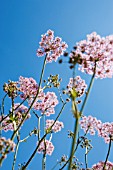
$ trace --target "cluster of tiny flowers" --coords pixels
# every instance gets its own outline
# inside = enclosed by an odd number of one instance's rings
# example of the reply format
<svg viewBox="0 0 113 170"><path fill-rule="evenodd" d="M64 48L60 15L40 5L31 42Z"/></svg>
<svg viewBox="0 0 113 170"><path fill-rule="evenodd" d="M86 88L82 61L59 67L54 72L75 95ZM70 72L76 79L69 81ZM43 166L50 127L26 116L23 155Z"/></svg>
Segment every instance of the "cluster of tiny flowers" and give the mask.
<svg viewBox="0 0 113 170"><path fill-rule="evenodd" d="M98 136L99 136L103 138L104 138L105 142L105 143L109 143L110 141L110 137L112 141L113 135L113 122L109 123L103 123L99 120L98 120L94 117L90 116L86 117L87 116L83 116L82 119L81 121L80 119L80 123L79 121L81 127L84 131L86 134L86 132L92 134L90 135L95 135L96 130L98 132Z"/></svg>
<svg viewBox="0 0 113 170"><path fill-rule="evenodd" d="M6 117L6 116L2 117L2 116L0 116L0 121L2 121L2 122L0 126L0 128L7 132L8 130L11 130L12 131L14 130L14 127L12 121L11 122L9 117ZM2 118L5 118L3 121L2 121ZM6 117L6 118L5 117Z"/></svg>
<svg viewBox="0 0 113 170"><path fill-rule="evenodd" d="M110 135L112 140L113 138L113 122L111 123L107 122L105 123L104 123L100 126L102 127L98 129L98 134L99 136L104 138L105 142L108 143L110 142Z"/></svg>
<svg viewBox="0 0 113 170"><path fill-rule="evenodd" d="M47 140L44 141L43 140L39 146L38 151L40 153L47 153L45 154L51 155L54 149L54 147L52 143L53 142L51 142Z"/></svg>
<svg viewBox="0 0 113 170"><path fill-rule="evenodd" d="M104 162L100 161L99 163L95 164L92 166L92 170L103 170L104 164ZM107 162L105 168L105 170L113 170L113 163L108 161Z"/></svg>
<svg viewBox="0 0 113 170"><path fill-rule="evenodd" d="M84 116L83 116L81 121L80 119L80 123L79 121L81 127L85 132L86 134L86 132L92 134L90 135L95 135L96 130L97 130L101 127L102 123L101 121L96 119L95 117L89 116L88 117Z"/></svg>
<svg viewBox="0 0 113 170"><path fill-rule="evenodd" d="M6 137L1 137L0 140L0 150L1 158L4 159L6 158L8 153L10 152L14 152L15 144L14 142L9 139L4 138ZM8 146L8 150L6 153L5 150Z"/></svg>
<svg viewBox="0 0 113 170"><path fill-rule="evenodd" d="M86 82L85 84L85 80L81 79L81 77L79 76L74 77L76 78L70 78L69 84L67 86L67 90L68 88L67 93L71 94L73 88L77 93L77 97L80 97L84 94L87 87Z"/></svg>
<svg viewBox="0 0 113 170"><path fill-rule="evenodd" d="M14 130L14 124L13 124L15 120L16 125L18 126L24 117L26 112L28 111L28 108L22 104L21 106L20 103L15 103L14 106L13 110L14 108L14 114L11 116L6 117L3 121L2 121L2 117L0 117L0 119L2 122L2 129L5 131L12 130ZM28 113L26 119L30 118L30 113ZM12 119L13 116L13 121Z"/></svg>
<svg viewBox="0 0 113 170"><path fill-rule="evenodd" d="M19 79L18 86L19 84L19 91L23 93L19 96L23 99L30 98L31 98L35 96L36 96L37 90L38 90L38 86L36 82L33 78L29 78L20 76Z"/></svg>
<svg viewBox="0 0 113 170"><path fill-rule="evenodd" d="M54 37L54 32L52 30L48 30L47 33L46 32L43 36L42 34L41 42L39 43L40 45L39 49L37 51L37 56L39 56L40 57L45 55L46 53L47 57L47 61L48 63L54 61L56 61L60 55L63 55L63 53L66 49L69 46L64 42L61 41L63 40L59 37Z"/></svg>
<svg viewBox="0 0 113 170"><path fill-rule="evenodd" d="M70 54L70 57L73 58L75 57L78 62L81 66L79 68L82 72L86 72L88 74L93 74L95 70L95 76L98 78L111 78L113 74L113 35L110 35L105 37L101 37L95 32L94 32L89 35L87 35L87 40L83 40L77 43L76 50ZM96 72L95 69L95 64L96 66Z"/></svg>
<svg viewBox="0 0 113 170"><path fill-rule="evenodd" d="M44 94L42 98L39 99L41 100L37 99L38 100L34 103L33 108L36 110L40 110L42 114L45 114L46 116L50 116L50 115L55 113L55 109L54 108L58 103L57 97L54 92L46 92L48 93ZM29 102L29 105L32 101L32 100Z"/></svg>
<svg viewBox="0 0 113 170"><path fill-rule="evenodd" d="M59 122L59 121L57 121L54 123L54 120L50 120L48 119L48 120L46 120L46 129L48 129L51 128L51 126L52 126L52 129L51 130L56 133L57 132L61 131L61 128L64 128L64 125L63 122ZM54 124L54 125L53 124ZM53 126L52 125L53 125Z"/></svg>
<svg viewBox="0 0 113 170"><path fill-rule="evenodd" d="M20 106L20 103L15 103L14 106L14 111L15 109L14 114L14 118L17 124L18 125L24 117L26 113L28 110L28 108L22 104ZM30 118L30 113L28 113L26 119Z"/></svg>
<svg viewBox="0 0 113 170"><path fill-rule="evenodd" d="M18 89L17 84L19 83L11 81L10 82L9 80L7 84L6 82L3 86L3 90L7 93L9 97L14 98L17 96Z"/></svg>

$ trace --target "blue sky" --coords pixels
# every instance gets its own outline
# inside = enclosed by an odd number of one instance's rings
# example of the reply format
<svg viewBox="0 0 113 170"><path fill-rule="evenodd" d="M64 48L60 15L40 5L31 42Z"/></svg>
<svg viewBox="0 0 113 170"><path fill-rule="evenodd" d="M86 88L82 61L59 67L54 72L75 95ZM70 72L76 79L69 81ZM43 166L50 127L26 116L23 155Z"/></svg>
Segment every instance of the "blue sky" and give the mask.
<svg viewBox="0 0 113 170"><path fill-rule="evenodd" d="M113 34L113 0L86 0L88 1L80 0L21 0L17 1L13 0L1 0L0 3L0 52L1 56L0 75L0 100L3 96L2 87L3 83L8 81L9 79L17 81L20 75L27 77L32 77L39 81L39 78L43 61L43 58L37 58L36 53L40 39L41 34L45 33L49 29L55 30L55 35L62 37L63 40L67 42L70 51L76 42L86 38L86 35L94 31L95 31L102 36ZM113 121L113 79L107 79L101 80L97 79L99 80L95 80L93 88L86 107L84 112L85 116L91 114L104 122L107 121ZM67 129L73 129L73 123L74 121L71 112L70 104L68 104L60 119L60 120L64 121L65 129L63 129L61 133L55 134L53 140L56 149L51 157L47 156L47 170L50 170L57 160L64 154L69 154L70 150L70 139L67 138ZM69 77L73 74L68 68L67 64L60 65L56 62L47 65L45 75L44 73L44 78L46 78L51 74L59 74L63 79L62 86L68 83ZM89 157L89 166L101 160L105 160L105 155L108 145L105 145L103 139L94 139L94 148L91 152ZM18 163L26 161L29 156L32 152L33 148L35 148L36 139L34 137L32 142L28 140L27 145L22 144L22 149L20 148L17 160L17 164ZM41 155L37 155L31 163L28 169L33 170L41 169ZM12 157L8 156L8 159L4 162L2 170L11 169L11 165ZM33 120L25 125L26 133L33 125L34 118ZM77 72L83 76L86 80L88 84L90 77ZM60 106L56 108L56 112L60 111ZM113 162L113 158L110 156L109 160ZM8 102L5 107L8 108L9 104ZM113 146L111 150L111 156L113 152ZM81 154L77 153L79 158ZM9 133L6 134L8 137ZM23 136L25 133L23 131ZM82 161L84 160L80 159Z"/></svg>

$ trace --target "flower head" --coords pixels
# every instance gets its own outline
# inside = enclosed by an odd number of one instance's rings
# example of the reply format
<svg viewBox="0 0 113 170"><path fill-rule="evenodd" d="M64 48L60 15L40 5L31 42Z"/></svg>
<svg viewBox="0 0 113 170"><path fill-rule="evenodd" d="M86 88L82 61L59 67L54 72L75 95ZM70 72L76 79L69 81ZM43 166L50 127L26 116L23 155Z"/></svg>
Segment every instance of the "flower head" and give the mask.
<svg viewBox="0 0 113 170"><path fill-rule="evenodd" d="M0 140L0 154L2 159L5 159L6 158L8 153L13 152L14 152L15 144L12 140L8 139L4 138L6 137L1 137ZM5 151L7 147L8 147L8 149L6 153Z"/></svg>
<svg viewBox="0 0 113 170"><path fill-rule="evenodd" d="M69 46L64 42L61 41L63 40L59 37L54 37L54 32L52 30L48 30L47 33L46 33L43 35L42 36L40 44L39 42L40 46L37 51L37 56L41 57L45 55L46 53L47 57L47 62L50 63L48 62L56 61L60 55L63 55L63 53L66 49Z"/></svg>
<svg viewBox="0 0 113 170"><path fill-rule="evenodd" d="M49 155L51 155L54 149L54 147L52 143L53 142L51 142L47 140L44 141L44 139L39 146L38 151L40 153L45 153Z"/></svg>
<svg viewBox="0 0 113 170"><path fill-rule="evenodd" d="M46 120L46 130L48 130L49 128L51 128L51 126L52 126L52 129L51 130L56 133L57 132L61 131L61 128L64 128L64 125L63 122L59 122L59 121L57 121L54 123L54 120L50 120L48 119ZM54 125L53 125L54 124ZM53 126L52 125L53 125Z"/></svg>
<svg viewBox="0 0 113 170"><path fill-rule="evenodd" d="M94 170L103 170L104 164L105 163L101 161L99 162L98 163L93 165L92 168ZM105 170L112 170L113 168L113 163L109 161L107 161L105 168Z"/></svg>
<svg viewBox="0 0 113 170"><path fill-rule="evenodd" d="M43 97L39 99L36 99L38 100L34 103L33 108L36 110L40 110L41 112L41 114L45 114L46 116L50 116L50 115L55 113L55 108L54 110L55 107L58 103L57 97L54 92L47 92L46 94L44 93ZM29 102L29 105L32 101L32 100Z"/></svg>
<svg viewBox="0 0 113 170"><path fill-rule="evenodd" d="M67 93L72 97L74 97L74 93L75 95L75 97L81 97L85 92L85 91L87 87L86 82L85 84L85 80L81 79L81 77L79 76L74 77L76 78L70 78L69 84L67 86Z"/></svg>
<svg viewBox="0 0 113 170"><path fill-rule="evenodd" d="M88 74L93 74L95 71L95 76L98 78L111 78L113 75L113 35L110 35L105 37L101 37L95 32L94 32L89 35L87 35L87 40L83 40L77 43L76 48L76 50L71 53L70 56L71 60L74 61L75 61L80 64L80 65L79 69L83 72L84 72Z"/></svg>

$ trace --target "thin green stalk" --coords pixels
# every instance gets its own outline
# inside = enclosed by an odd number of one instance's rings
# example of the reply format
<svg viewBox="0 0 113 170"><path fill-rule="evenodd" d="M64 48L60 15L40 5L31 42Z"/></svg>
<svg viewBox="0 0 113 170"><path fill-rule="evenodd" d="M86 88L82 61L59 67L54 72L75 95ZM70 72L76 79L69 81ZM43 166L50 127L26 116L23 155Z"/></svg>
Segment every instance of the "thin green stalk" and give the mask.
<svg viewBox="0 0 113 170"><path fill-rule="evenodd" d="M60 162L57 162L53 167L51 170L54 170Z"/></svg>
<svg viewBox="0 0 113 170"><path fill-rule="evenodd" d="M86 145L86 149L85 158L85 162L86 170L88 168L88 164L87 155L87 147Z"/></svg>
<svg viewBox="0 0 113 170"><path fill-rule="evenodd" d="M80 110L80 115L82 115L83 111L87 101L89 95L94 81L96 70L96 62L95 64L94 73L93 73L89 86L84 100L82 106Z"/></svg>
<svg viewBox="0 0 113 170"><path fill-rule="evenodd" d="M46 142L44 138L44 140L45 150L44 150L42 162L42 170L46 170Z"/></svg>
<svg viewBox="0 0 113 170"><path fill-rule="evenodd" d="M74 153L75 153L78 148L79 144L83 141L83 139L82 137L81 141L79 138L81 137L79 137L77 141L77 144L75 148ZM58 170L63 170L63 169L69 162L71 158L71 155L68 160L67 159L66 163L62 166L63 167ZM87 135L88 129L85 134L83 135L85 136L82 136L85 137Z"/></svg>
<svg viewBox="0 0 113 170"><path fill-rule="evenodd" d="M44 143L45 149L43 154L42 163L42 170L46 170L46 136L44 139ZM45 136L45 115L43 115L43 132Z"/></svg>
<svg viewBox="0 0 113 170"><path fill-rule="evenodd" d="M18 150L20 142L18 141L20 140L17 140L17 144L16 145L14 157L13 161L12 170L14 170L16 161L17 155Z"/></svg>
<svg viewBox="0 0 113 170"><path fill-rule="evenodd" d="M106 164L107 163L110 152L111 147L111 143L112 141L110 136L110 140L108 150L106 157L106 159L104 163L103 170L105 170Z"/></svg>
<svg viewBox="0 0 113 170"><path fill-rule="evenodd" d="M74 134L74 138L72 143L72 147L70 156L70 160L68 170L72 169L71 168L71 166L74 154L75 147L76 139L78 133L79 119L80 118L76 118L75 127Z"/></svg>
<svg viewBox="0 0 113 170"><path fill-rule="evenodd" d="M1 116L5 115L4 114L4 105L5 99L7 95L6 93L4 97L3 96L2 105L2 109Z"/></svg>
<svg viewBox="0 0 113 170"><path fill-rule="evenodd" d="M43 65L41 74L40 78L39 85L36 96L34 98L27 112L26 113L24 118L21 122L17 128L14 132L11 138L11 140L13 140L17 132L23 123L27 116L33 105L37 98L40 91L40 89L41 85L44 72L45 69L47 54L46 57L45 57Z"/></svg>

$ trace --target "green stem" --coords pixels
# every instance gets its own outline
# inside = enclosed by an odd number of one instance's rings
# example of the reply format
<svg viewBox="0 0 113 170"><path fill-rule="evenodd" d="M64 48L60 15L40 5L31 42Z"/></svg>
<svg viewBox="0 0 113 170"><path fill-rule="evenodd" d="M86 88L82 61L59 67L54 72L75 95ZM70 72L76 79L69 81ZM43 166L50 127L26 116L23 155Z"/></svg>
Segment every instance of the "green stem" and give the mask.
<svg viewBox="0 0 113 170"><path fill-rule="evenodd" d="M84 100L82 106L80 110L80 115L82 115L83 111L85 106L90 93L94 80L95 76L96 68L96 64L95 62L95 67L94 72L91 79L87 92Z"/></svg>
<svg viewBox="0 0 113 170"><path fill-rule="evenodd" d="M32 107L36 100L40 91L40 87L41 87L42 80L45 68L46 62L47 54L46 57L45 57L43 65L41 74L40 78L39 85L36 96L34 98L27 112L26 113L24 118L21 122L17 128L14 132L11 138L11 140L13 140L17 132L23 123L27 116Z"/></svg>
<svg viewBox="0 0 113 170"><path fill-rule="evenodd" d="M79 139L80 137L78 138L77 143L77 144L75 148L74 153L75 153L78 148L79 144L83 141L83 137L82 139L81 140ZM68 160L67 159L66 163L62 166L63 167L58 170L62 170L69 162L71 158L71 155ZM85 134L83 135L85 136L82 136L85 137L87 135L88 129Z"/></svg>
<svg viewBox="0 0 113 170"><path fill-rule="evenodd" d="M46 136L44 139L44 143L45 149L43 154L42 163L42 170L46 170ZM43 132L45 136L45 115L43 115Z"/></svg>
<svg viewBox="0 0 113 170"><path fill-rule="evenodd" d="M54 170L60 162L57 162L53 167L51 170Z"/></svg>
<svg viewBox="0 0 113 170"><path fill-rule="evenodd" d="M71 168L71 166L74 154L75 146L77 136L78 132L79 120L79 118L76 118L75 126L74 133L74 138L72 143L72 147L70 156L70 160L68 170L72 169Z"/></svg>
<svg viewBox="0 0 113 170"><path fill-rule="evenodd" d="M42 162L42 170L46 170L46 142L44 138L44 140L45 150L44 150Z"/></svg>
<svg viewBox="0 0 113 170"><path fill-rule="evenodd" d="M110 152L111 147L111 143L112 141L110 136L110 140L108 150L105 162L104 163L103 170L105 170L106 164L107 163Z"/></svg>
<svg viewBox="0 0 113 170"><path fill-rule="evenodd" d="M17 143L14 156L12 168L12 170L14 170L15 165L17 156L17 154L20 142L19 141L18 139Z"/></svg>
<svg viewBox="0 0 113 170"><path fill-rule="evenodd" d="M87 147L86 145L86 149L85 158L85 162L86 170L88 168L88 164L87 155Z"/></svg>

